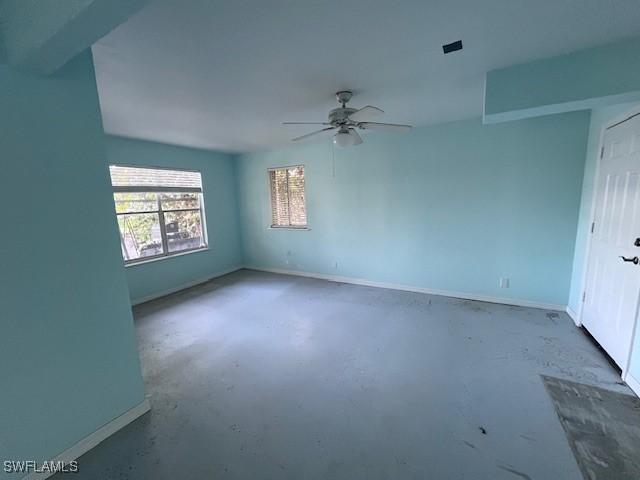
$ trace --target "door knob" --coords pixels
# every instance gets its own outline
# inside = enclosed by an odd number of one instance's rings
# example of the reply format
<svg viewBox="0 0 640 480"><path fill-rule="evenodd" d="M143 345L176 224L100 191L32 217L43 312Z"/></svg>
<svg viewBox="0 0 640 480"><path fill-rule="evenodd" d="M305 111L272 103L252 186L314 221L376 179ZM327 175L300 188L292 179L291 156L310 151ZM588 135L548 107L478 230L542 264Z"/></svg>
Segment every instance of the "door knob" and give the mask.
<svg viewBox="0 0 640 480"><path fill-rule="evenodd" d="M640 259L636 256L632 258L627 258L623 256L620 256L621 259L625 262L631 262L636 265L637 265L640 263Z"/></svg>
<svg viewBox="0 0 640 480"><path fill-rule="evenodd" d="M640 238L636 238L635 243L634 241L634 246L639 247L640 247Z"/></svg>

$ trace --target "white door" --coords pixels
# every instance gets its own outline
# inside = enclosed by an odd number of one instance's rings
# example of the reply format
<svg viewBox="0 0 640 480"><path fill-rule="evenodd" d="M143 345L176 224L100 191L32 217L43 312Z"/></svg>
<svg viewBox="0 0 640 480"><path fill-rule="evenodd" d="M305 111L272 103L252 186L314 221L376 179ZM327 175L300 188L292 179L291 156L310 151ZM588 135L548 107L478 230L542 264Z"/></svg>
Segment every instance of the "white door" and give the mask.
<svg viewBox="0 0 640 480"><path fill-rule="evenodd" d="M588 266L587 280L582 319L582 323L619 366L624 370L629 357L640 289L640 116L636 116L608 129L605 133L600 169L595 193L596 199L594 220Z"/></svg>

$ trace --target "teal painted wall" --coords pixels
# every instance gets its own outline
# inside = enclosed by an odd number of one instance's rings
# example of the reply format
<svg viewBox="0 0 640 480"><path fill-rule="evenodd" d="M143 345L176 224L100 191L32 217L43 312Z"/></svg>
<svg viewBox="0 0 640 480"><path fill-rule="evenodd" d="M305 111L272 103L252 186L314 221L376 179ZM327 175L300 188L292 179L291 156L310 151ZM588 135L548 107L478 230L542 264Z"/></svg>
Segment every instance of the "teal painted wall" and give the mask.
<svg viewBox="0 0 640 480"><path fill-rule="evenodd" d="M199 170L202 176L209 246L208 250L137 265L127 266L126 271L131 299L135 302L146 297L157 295L190 283L204 280L218 273L241 265L242 261L241 244L239 236L238 214L234 178L234 160L233 155L115 137L107 137L107 160L111 164L170 167Z"/></svg>
<svg viewBox="0 0 640 480"><path fill-rule="evenodd" d="M335 168L330 141L265 153L246 154L238 156L238 183L242 238L246 264L257 267L296 270L465 293L562 305L567 305L589 122L589 112L580 112L483 127L479 119L419 128L407 135L367 134L364 144L351 149L335 149ZM294 164L305 164L309 231L270 229L267 168ZM510 277L510 289L498 288L499 277Z"/></svg>
<svg viewBox="0 0 640 480"><path fill-rule="evenodd" d="M489 123L571 111L595 108L601 108L614 103L640 101L640 37L580 51L571 54L537 61L488 72L486 78L485 101L485 122Z"/></svg>
<svg viewBox="0 0 640 480"><path fill-rule="evenodd" d="M50 459L111 420L143 401L144 393L125 275L118 244L118 237L104 148L102 128L92 60L89 52L85 52L52 76L46 78L24 75L0 64L0 203L4 206L0 239L0 304L2 332L0 336L0 455L3 459Z"/></svg>

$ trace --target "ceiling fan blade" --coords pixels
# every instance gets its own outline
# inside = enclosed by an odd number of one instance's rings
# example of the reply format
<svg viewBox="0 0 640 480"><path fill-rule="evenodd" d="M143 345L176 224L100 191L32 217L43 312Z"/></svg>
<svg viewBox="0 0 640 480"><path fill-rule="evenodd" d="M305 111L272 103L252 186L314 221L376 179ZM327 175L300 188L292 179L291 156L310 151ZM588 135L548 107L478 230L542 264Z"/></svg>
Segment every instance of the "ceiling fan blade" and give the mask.
<svg viewBox="0 0 640 480"><path fill-rule="evenodd" d="M284 122L281 124L286 125L330 125L330 123L324 122Z"/></svg>
<svg viewBox="0 0 640 480"><path fill-rule="evenodd" d="M354 145L358 145L362 143L363 143L363 141L361 137L358 133L354 128L350 128L349 131L350 134L354 140L353 146Z"/></svg>
<svg viewBox="0 0 640 480"><path fill-rule="evenodd" d="M335 129L335 127L329 127L314 132L297 137L292 139L293 142L298 141L310 138L315 136Z"/></svg>
<svg viewBox="0 0 640 480"><path fill-rule="evenodd" d="M367 119L376 117L380 115L384 114L384 111L376 107L372 106L366 106L349 115L349 119L355 122L359 122L367 120Z"/></svg>
<svg viewBox="0 0 640 480"><path fill-rule="evenodd" d="M367 122L360 122L357 127L367 130L376 130L394 132L406 132L412 129L412 125L392 124L385 123Z"/></svg>

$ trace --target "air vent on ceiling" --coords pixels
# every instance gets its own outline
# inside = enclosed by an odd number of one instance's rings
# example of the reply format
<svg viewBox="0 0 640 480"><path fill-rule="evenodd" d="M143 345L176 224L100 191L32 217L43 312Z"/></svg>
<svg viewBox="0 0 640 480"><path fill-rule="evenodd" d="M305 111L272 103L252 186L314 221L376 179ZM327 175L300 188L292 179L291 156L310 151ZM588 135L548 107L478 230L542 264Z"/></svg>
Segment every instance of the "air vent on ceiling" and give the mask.
<svg viewBox="0 0 640 480"><path fill-rule="evenodd" d="M452 43L446 44L442 46L444 54L448 54L457 51L462 50L463 47L461 39Z"/></svg>

